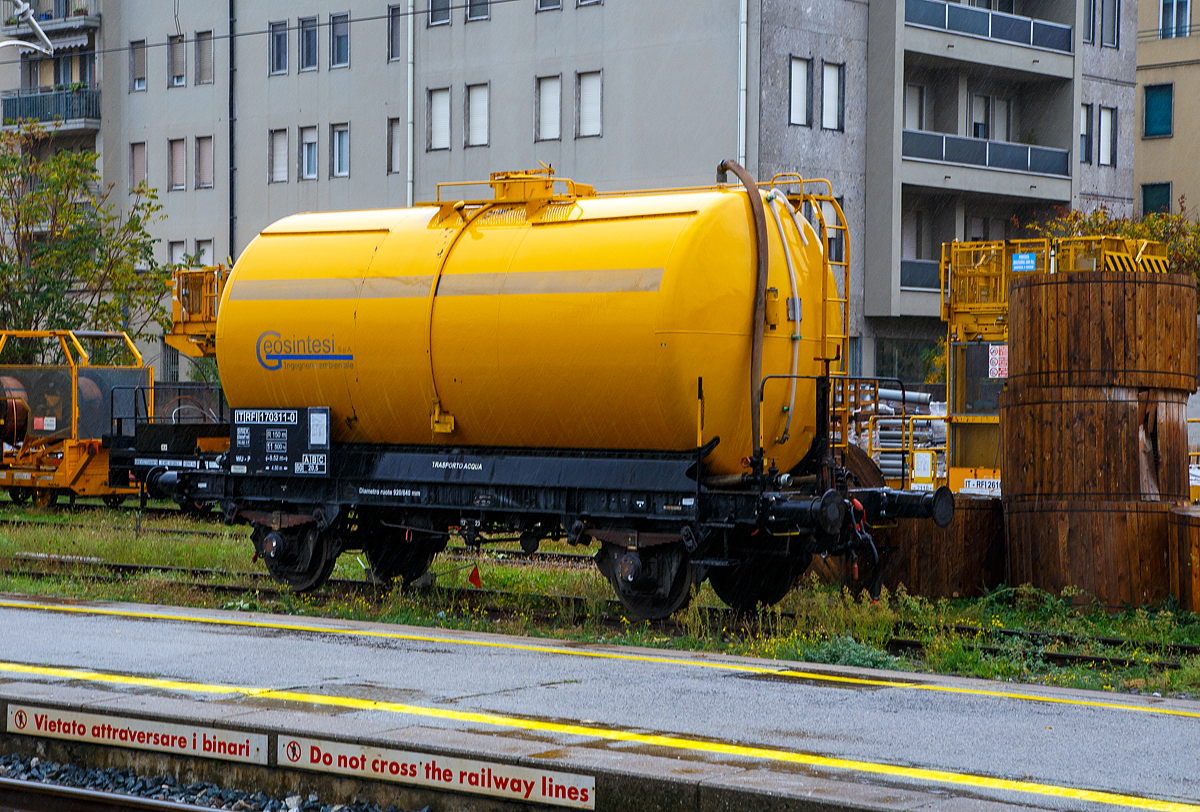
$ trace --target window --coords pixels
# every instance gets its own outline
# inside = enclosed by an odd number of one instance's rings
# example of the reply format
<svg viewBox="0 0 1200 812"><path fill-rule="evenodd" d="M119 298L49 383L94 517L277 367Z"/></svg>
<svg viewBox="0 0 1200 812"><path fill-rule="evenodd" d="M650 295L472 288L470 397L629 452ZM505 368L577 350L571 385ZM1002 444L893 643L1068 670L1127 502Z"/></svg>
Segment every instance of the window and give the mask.
<svg viewBox="0 0 1200 812"><path fill-rule="evenodd" d="M576 90L577 102L576 106L577 110L576 133L577 137L593 137L602 135L602 75L600 71L577 74Z"/></svg>
<svg viewBox="0 0 1200 812"><path fill-rule="evenodd" d="M78 58L79 62L79 72L78 81L90 87L94 85L95 71L95 56L94 52L85 52L80 53Z"/></svg>
<svg viewBox="0 0 1200 812"><path fill-rule="evenodd" d="M1146 184L1142 185L1142 215L1146 215L1156 213L1169 214L1171 209L1171 183L1164 183Z"/></svg>
<svg viewBox="0 0 1200 812"><path fill-rule="evenodd" d="M1099 133L1098 164L1104 166L1116 166L1115 158L1117 131L1117 112L1116 108L1099 107Z"/></svg>
<svg viewBox="0 0 1200 812"><path fill-rule="evenodd" d="M603 0L577 0L577 6L603 5Z"/></svg>
<svg viewBox="0 0 1200 812"><path fill-rule="evenodd" d="M972 124L971 137L978 139L989 139L989 123L990 101L989 97L982 95L972 95L971 100L971 120Z"/></svg>
<svg viewBox="0 0 1200 812"><path fill-rule="evenodd" d="M195 243L195 252L197 256L198 266L205 267L213 265L214 261L213 256L213 240L209 239L197 239Z"/></svg>
<svg viewBox="0 0 1200 812"><path fill-rule="evenodd" d="M388 147L387 168L388 174L398 174L404 171L405 167L404 132L400 118L389 118L387 124L387 143Z"/></svg>
<svg viewBox="0 0 1200 812"><path fill-rule="evenodd" d="M537 11L558 10L562 8L561 0L537 0Z"/></svg>
<svg viewBox="0 0 1200 812"><path fill-rule="evenodd" d="M465 146L484 146L488 144L488 119L489 87L485 84L466 86L465 135Z"/></svg>
<svg viewBox="0 0 1200 812"><path fill-rule="evenodd" d="M450 11L450 0L430 0L429 25L449 24L451 20Z"/></svg>
<svg viewBox="0 0 1200 812"><path fill-rule="evenodd" d="M1188 0L1162 0L1160 15L1160 38L1188 37L1190 32Z"/></svg>
<svg viewBox="0 0 1200 812"><path fill-rule="evenodd" d="M69 56L53 58L53 82L56 87L60 87L71 84L73 80L72 75L72 68L73 58Z"/></svg>
<svg viewBox="0 0 1200 812"><path fill-rule="evenodd" d="M1101 45L1109 47L1119 47L1119 0L1098 0L1101 4Z"/></svg>
<svg viewBox="0 0 1200 812"><path fill-rule="evenodd" d="M195 42L196 52L196 84L212 84L214 79L213 31L205 31L197 33Z"/></svg>
<svg viewBox="0 0 1200 812"><path fill-rule="evenodd" d="M276 22L269 25L269 73L273 75L288 73L288 26L286 22Z"/></svg>
<svg viewBox="0 0 1200 812"><path fill-rule="evenodd" d="M168 40L168 55L169 87L181 87L186 86L186 49L184 36L170 36Z"/></svg>
<svg viewBox="0 0 1200 812"><path fill-rule="evenodd" d="M557 140L561 138L561 76L550 76L538 78L536 88L537 92L535 101L536 109L536 125L535 140Z"/></svg>
<svg viewBox="0 0 1200 812"><path fill-rule="evenodd" d="M146 91L146 45L145 41L130 42L130 92Z"/></svg>
<svg viewBox="0 0 1200 812"><path fill-rule="evenodd" d="M844 130L844 64L823 63L822 110L822 128L828 130Z"/></svg>
<svg viewBox="0 0 1200 812"><path fill-rule="evenodd" d="M925 87L917 84L907 84L905 88L905 111L904 130L925 130Z"/></svg>
<svg viewBox="0 0 1200 812"><path fill-rule="evenodd" d="M1146 85L1144 89L1144 127L1143 134L1145 138L1171 136L1173 132L1173 84Z"/></svg>
<svg viewBox="0 0 1200 812"><path fill-rule="evenodd" d="M350 133L348 124L336 124L331 126L331 176L336 177L348 177L350 173Z"/></svg>
<svg viewBox="0 0 1200 812"><path fill-rule="evenodd" d="M147 181L146 146L144 142L130 144L130 186L135 187L139 184Z"/></svg>
<svg viewBox="0 0 1200 812"><path fill-rule="evenodd" d="M428 99L429 106L428 113L429 130L428 135L428 149L433 150L450 149L450 92L448 88L429 90Z"/></svg>
<svg viewBox="0 0 1200 812"><path fill-rule="evenodd" d="M479 20L486 20L489 16L489 5L488 0L467 0L466 5L466 18L468 21Z"/></svg>
<svg viewBox="0 0 1200 812"><path fill-rule="evenodd" d="M269 169L268 178L268 183L286 183L288 179L288 131L283 129L269 131L268 156L268 165Z"/></svg>
<svg viewBox="0 0 1200 812"><path fill-rule="evenodd" d="M1085 0L1084 7L1084 25L1082 33L1082 40L1086 43L1094 43L1094 38L1095 18L1096 4L1097 0Z"/></svg>
<svg viewBox="0 0 1200 812"><path fill-rule="evenodd" d="M299 156L299 178L306 180L313 180L317 178L317 165L318 147L316 127L304 127L299 130L300 151Z"/></svg>
<svg viewBox="0 0 1200 812"><path fill-rule="evenodd" d="M314 70L318 69L318 22L316 17L311 18L303 18L298 21L299 31L299 60L298 71Z"/></svg>
<svg viewBox="0 0 1200 812"><path fill-rule="evenodd" d="M811 67L812 63L810 59L792 57L790 75L790 102L789 123L793 125L806 126L811 126L812 107L811 102L811 86L812 80Z"/></svg>
<svg viewBox="0 0 1200 812"><path fill-rule="evenodd" d="M1081 163L1092 164L1093 121L1093 104L1082 104L1080 115L1080 141L1079 154Z"/></svg>
<svg viewBox="0 0 1200 812"><path fill-rule="evenodd" d="M169 190L184 190L186 186L186 160L185 139L169 140L168 144Z"/></svg>
<svg viewBox="0 0 1200 812"><path fill-rule="evenodd" d="M404 24L403 9L398 6L390 6L388 12L388 57L389 61L402 59L404 55L403 42L403 36L405 29Z"/></svg>
<svg viewBox="0 0 1200 812"><path fill-rule="evenodd" d="M195 188L212 188L214 184L214 169L213 138L209 136L195 138L196 156L196 177Z"/></svg>
<svg viewBox="0 0 1200 812"><path fill-rule="evenodd" d="M172 241L168 243L168 262L173 265L182 265L186 252L186 243L183 241Z"/></svg>
<svg viewBox="0 0 1200 812"><path fill-rule="evenodd" d="M826 226L828 247L829 251L828 256L830 262L843 262L845 249L844 240L844 231L837 227L840 222L837 212L832 203L824 201L820 204ZM843 206L844 198L836 198L839 207Z"/></svg>
<svg viewBox="0 0 1200 812"><path fill-rule="evenodd" d="M330 21L331 37L330 67L348 67L350 60L350 19L348 13L338 15L331 15Z"/></svg>

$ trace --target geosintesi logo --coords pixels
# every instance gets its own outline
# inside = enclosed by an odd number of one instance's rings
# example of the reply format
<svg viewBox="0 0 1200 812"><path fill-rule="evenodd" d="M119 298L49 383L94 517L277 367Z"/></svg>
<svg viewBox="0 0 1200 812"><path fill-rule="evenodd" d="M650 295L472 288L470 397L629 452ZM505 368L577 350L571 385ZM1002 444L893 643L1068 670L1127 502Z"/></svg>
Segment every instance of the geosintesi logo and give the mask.
<svg viewBox="0 0 1200 812"><path fill-rule="evenodd" d="M326 338L311 336L284 338L276 331L267 331L260 335L256 344L256 353L259 364L266 370L275 371L285 367L289 369L332 369L353 367L354 355L343 347L338 347L333 334Z"/></svg>

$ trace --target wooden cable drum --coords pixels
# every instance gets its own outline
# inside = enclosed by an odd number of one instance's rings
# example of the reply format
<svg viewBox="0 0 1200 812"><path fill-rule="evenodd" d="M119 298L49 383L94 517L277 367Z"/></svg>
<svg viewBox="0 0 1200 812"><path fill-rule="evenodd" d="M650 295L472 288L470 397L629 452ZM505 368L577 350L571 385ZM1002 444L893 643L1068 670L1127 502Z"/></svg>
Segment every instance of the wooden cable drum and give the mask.
<svg viewBox="0 0 1200 812"><path fill-rule="evenodd" d="M1196 282L1191 275L1107 272L1076 272L1056 274L1032 274L1012 280L1009 291L1009 356L1008 385L1010 389L1051 386L1118 386L1195 391L1197 374Z"/></svg>
<svg viewBox="0 0 1200 812"><path fill-rule="evenodd" d="M1003 449L1001 482L1006 503L1046 499L1146 500L1184 503L1189 499L1188 448L1186 413L1187 393L1182 391L1090 386L1071 387L1013 388L1001 394L1000 406Z"/></svg>
<svg viewBox="0 0 1200 812"><path fill-rule="evenodd" d="M1184 610L1194 612L1200 607L1200 507L1182 506L1172 508L1170 512L1169 566L1172 591Z"/></svg>
<svg viewBox="0 0 1200 812"><path fill-rule="evenodd" d="M1173 504L1137 501L1048 500L1005 503L1005 522L1012 584L1029 584L1057 595L1067 587L1077 587L1087 594L1078 602L1087 603L1094 597L1107 607L1136 606L1163 601L1172 590L1168 540Z"/></svg>
<svg viewBox="0 0 1200 812"><path fill-rule="evenodd" d="M1005 559L1004 518L999 499L956 494L954 500L954 517L948 528L937 528L927 520L899 520L896 527L888 531L888 541L896 550L885 556L882 580L884 586L893 592L903 583L908 593L933 598L977 597L1005 581Z"/></svg>

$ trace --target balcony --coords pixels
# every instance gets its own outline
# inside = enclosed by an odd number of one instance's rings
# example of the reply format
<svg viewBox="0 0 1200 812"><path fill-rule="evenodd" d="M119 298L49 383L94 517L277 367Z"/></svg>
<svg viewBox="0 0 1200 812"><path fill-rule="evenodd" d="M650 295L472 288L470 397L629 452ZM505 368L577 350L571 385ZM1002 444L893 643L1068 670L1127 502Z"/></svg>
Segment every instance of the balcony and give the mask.
<svg viewBox="0 0 1200 812"><path fill-rule="evenodd" d="M49 37L54 40L56 34L99 29L100 19L97 0L41 0L33 3L36 10L34 17ZM34 36L30 28L23 24L17 24L14 18L8 17L0 29L0 33L7 37L29 38Z"/></svg>
<svg viewBox="0 0 1200 812"><path fill-rule="evenodd" d="M99 89L57 89L41 88L5 92L1 100L3 124L7 127L22 119L30 119L51 125L54 130L94 131L99 129L101 114Z"/></svg>
<svg viewBox="0 0 1200 812"><path fill-rule="evenodd" d="M1045 21L939 0L905 0L905 24L935 28L972 36L1066 53L1073 51L1073 33L1071 27Z"/></svg>
<svg viewBox="0 0 1200 812"><path fill-rule="evenodd" d="M963 137L923 131L904 130L902 134L902 154L905 158L958 164L1004 170L1070 177L1069 151L1044 147Z"/></svg>

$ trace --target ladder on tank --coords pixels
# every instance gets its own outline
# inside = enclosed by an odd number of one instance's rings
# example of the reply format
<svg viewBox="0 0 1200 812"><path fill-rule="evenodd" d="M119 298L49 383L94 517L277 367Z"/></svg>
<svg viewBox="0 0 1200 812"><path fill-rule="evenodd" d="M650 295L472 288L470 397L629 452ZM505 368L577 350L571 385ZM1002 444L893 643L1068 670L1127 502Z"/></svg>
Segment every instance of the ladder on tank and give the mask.
<svg viewBox="0 0 1200 812"><path fill-rule="evenodd" d="M820 314L821 350L815 360L826 362L831 382L830 403L830 424L831 443L837 450L844 450L850 442L852 411L857 398L849 385L849 298L848 294L849 230L841 204L833 195L832 184L828 179L805 179L797 173L783 173L772 177L771 186L782 184L799 186L799 193L788 195L790 201L801 210L805 217L815 222L823 250L822 299ZM836 307L841 316L841 329L832 333L828 322L830 306ZM837 275L832 290L829 283L830 273L835 267L840 270L841 289L837 287ZM817 187L817 191L809 191L807 187Z"/></svg>

